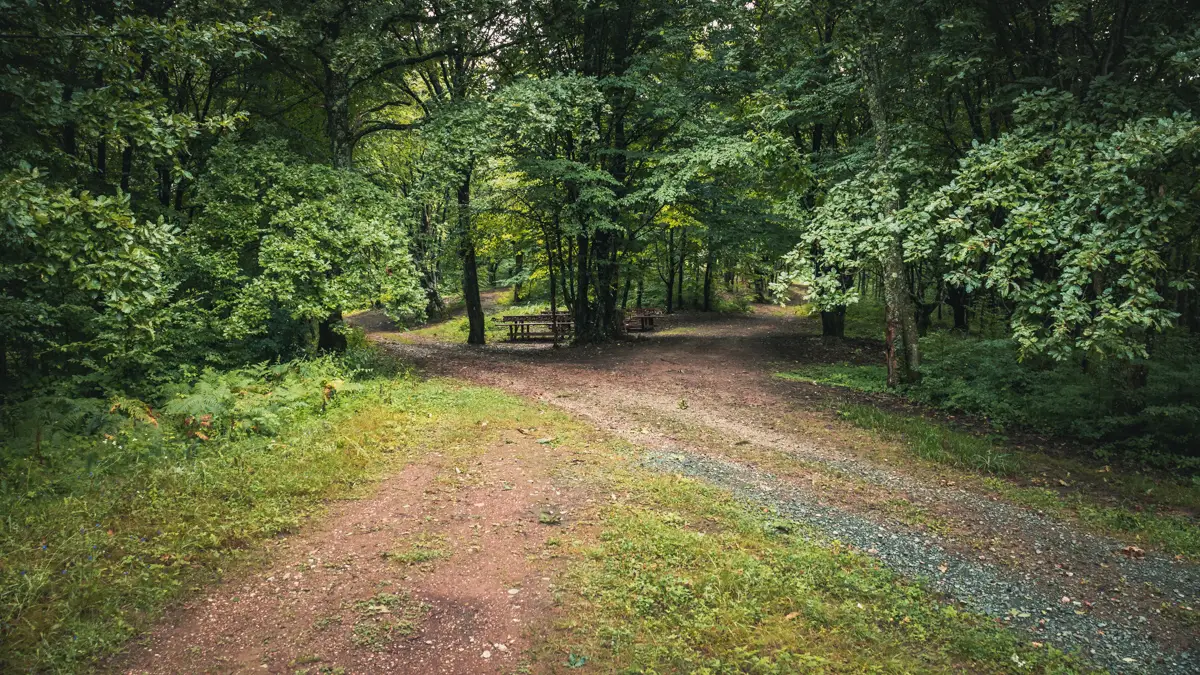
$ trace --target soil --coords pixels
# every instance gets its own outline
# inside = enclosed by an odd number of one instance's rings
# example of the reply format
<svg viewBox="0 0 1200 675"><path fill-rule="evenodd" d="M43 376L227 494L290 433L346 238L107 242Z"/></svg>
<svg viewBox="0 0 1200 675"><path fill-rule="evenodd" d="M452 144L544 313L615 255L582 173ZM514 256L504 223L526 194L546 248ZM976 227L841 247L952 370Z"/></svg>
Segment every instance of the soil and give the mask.
<svg viewBox="0 0 1200 675"><path fill-rule="evenodd" d="M953 470L912 460L902 449L839 422L830 407L830 389L772 377L803 362L878 362L879 342L867 340L825 341L811 321L776 307L758 306L744 315L686 313L666 318L658 331L603 346L557 347L548 344L502 343L479 347L441 343L410 333L398 334L376 313L353 317L377 342L431 374L468 380L548 403L645 449L647 467L698 475L751 500L766 500L836 538L854 527L905 546L859 545L903 574L929 577L949 597L1065 648L1080 648L1114 671L1192 672L1197 635L1168 609L1200 604L1200 573L1193 563L1150 551L1137 559L1120 554L1127 543L1089 533L1079 526L1005 502L981 481ZM539 522L541 510L582 510L589 498L583 488L553 483L564 458L515 430L487 449L466 477L430 455L383 482L374 497L339 505L324 521L279 544L270 570L231 582L172 612L120 665L125 672L287 672L336 664L348 672L513 673L534 636L527 627L550 616L554 560L538 553L555 530ZM393 632L380 644L355 644L354 624L376 620L354 607L382 592L405 597L388 612L410 618L412 633ZM402 565L384 555L416 537L444 542L450 557L425 564Z"/></svg>
<svg viewBox="0 0 1200 675"><path fill-rule="evenodd" d="M554 560L543 555L547 539L558 535L585 497L578 486L559 486L554 483L554 468L566 459L535 441L527 430L505 430L501 439L468 466L457 466L435 452L384 480L370 498L340 503L323 519L299 534L274 543L267 569L229 581L173 611L112 670L133 673L294 672L399 673L513 673L531 639L529 624L550 614ZM432 560L408 562L405 552L433 550Z"/></svg>

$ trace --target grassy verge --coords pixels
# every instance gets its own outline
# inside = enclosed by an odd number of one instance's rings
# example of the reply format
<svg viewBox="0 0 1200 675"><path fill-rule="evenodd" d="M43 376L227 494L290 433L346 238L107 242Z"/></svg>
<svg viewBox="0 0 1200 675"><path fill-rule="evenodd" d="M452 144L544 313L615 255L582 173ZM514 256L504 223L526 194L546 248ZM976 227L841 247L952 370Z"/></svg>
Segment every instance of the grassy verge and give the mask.
<svg viewBox="0 0 1200 675"><path fill-rule="evenodd" d="M80 461L73 472L36 479L23 482L11 466L4 476L0 549L0 671L79 672L96 658L116 650L173 599L219 578L231 568L254 558L257 542L294 530L329 499L359 494L380 470L395 467L426 450L479 445L479 419L501 420L523 410L516 402L493 391L436 382L420 382L399 376L360 382L358 389L296 416L275 436L232 434L203 441L169 431L167 422L131 422L105 433L59 441L67 453L94 453L94 460Z"/></svg>
<svg viewBox="0 0 1200 675"><path fill-rule="evenodd" d="M955 430L927 419L889 412L869 405L846 404L840 407L839 415L856 426L876 432L886 439L900 441L913 454L925 460L993 475L1011 475L1019 469L1019 460L992 437L980 436Z"/></svg>
<svg viewBox="0 0 1200 675"><path fill-rule="evenodd" d="M899 442L904 449L922 459L968 471L987 474L987 487L1004 495L1010 501L1046 511L1059 517L1073 518L1102 533L1134 541L1174 554L1200 558L1200 529L1191 515L1200 510L1200 479L1153 478L1136 471L1116 469L1067 457L1050 457L1037 452L1011 447L1001 438L964 432L930 419L891 412L870 405L841 404L838 414L850 423L878 434L882 439ZM873 393L884 392L885 371L881 366L844 364L807 364L785 373L776 373L777 377Z"/></svg>
<svg viewBox="0 0 1200 675"><path fill-rule="evenodd" d="M1170 512L1172 503L1187 507L1200 503L1200 491L1183 484L1171 484L1156 498L1167 502L1151 503L1149 493L1156 489L1144 476L1115 476L1107 466L1103 468L1106 491L1124 495L1118 503L1105 503L1103 494L1095 494L1079 484L1075 476L1097 471L1068 460L1031 457L1026 453L1007 447L997 439L956 430L933 420L890 412L868 405L847 404L840 407L839 416L856 426L876 433L883 439L897 442L909 452L926 460L984 474L983 485L1005 497L1008 501L1044 511L1060 518L1077 520L1095 531L1155 548L1168 553L1200 558L1200 528L1190 516ZM1063 478L1048 479L1031 469L1034 458L1040 467L1053 467L1053 475ZM1017 485L1016 481L1054 484L1061 489L1033 485Z"/></svg>
<svg viewBox="0 0 1200 675"><path fill-rule="evenodd" d="M886 368L878 365L856 365L844 363L841 364L805 364L791 371L776 373L775 376L784 379L824 385L842 387L867 392L886 392Z"/></svg>
<svg viewBox="0 0 1200 675"><path fill-rule="evenodd" d="M920 586L897 577L870 558L841 545L808 538L799 525L750 508L732 499L727 493L685 478L610 469L601 482L625 499L601 509L598 539L576 540L561 599L567 616L539 649L538 658L558 667L594 666L605 672L787 673L796 672L1009 672L1018 664L1032 672L1081 672L1089 670L1056 651L1022 642L987 619L943 603Z"/></svg>
<svg viewBox="0 0 1200 675"><path fill-rule="evenodd" d="M1073 518L1089 526L1094 530L1173 554L1200 560L1200 528L1191 517L1162 512L1154 505L1144 508L1128 506L1113 506L1100 504L1078 493L1064 493L1048 488L1016 486L1004 480L985 479L985 484L1012 502L1044 511L1062 518Z"/></svg>

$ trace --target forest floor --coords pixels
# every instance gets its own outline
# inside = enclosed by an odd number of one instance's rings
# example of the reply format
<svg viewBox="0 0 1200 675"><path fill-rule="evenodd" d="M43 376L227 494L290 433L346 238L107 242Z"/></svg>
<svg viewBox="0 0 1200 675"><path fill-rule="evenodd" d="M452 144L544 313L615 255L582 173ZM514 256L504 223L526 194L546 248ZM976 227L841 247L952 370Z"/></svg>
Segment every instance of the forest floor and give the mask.
<svg viewBox="0 0 1200 675"><path fill-rule="evenodd" d="M281 544L264 571L233 580L172 612L118 667L129 672L551 672L585 666L588 660L563 646L581 643L564 599L563 570L572 556L559 552L565 538L592 546L606 523L597 510L639 491L618 492L606 476L631 462L640 475L680 476L716 488L752 510L802 525L810 538L840 543L949 602L1007 628L1027 649L1052 645L1114 672L1198 672L1196 608L1200 602L1200 571L1193 561L1056 513L1011 501L1005 486L1071 484L1053 462L1003 480L915 458L900 439L888 439L845 422L837 414L841 391L775 376L797 364L872 359L880 345L870 340L824 341L812 321L780 308L757 305L747 314L683 314L668 318L660 330L606 346L562 348L526 343L467 347L426 331L389 332L386 322L370 316L358 320L374 340L431 376L502 389L529 402L541 417L492 429L471 452L430 452L383 481L373 497L336 504L329 516ZM600 437L621 439L623 450L600 450ZM1088 491L1087 500L1113 501L1103 487ZM1023 669L1027 655L1012 653L1012 671ZM933 669L930 660L906 668Z"/></svg>

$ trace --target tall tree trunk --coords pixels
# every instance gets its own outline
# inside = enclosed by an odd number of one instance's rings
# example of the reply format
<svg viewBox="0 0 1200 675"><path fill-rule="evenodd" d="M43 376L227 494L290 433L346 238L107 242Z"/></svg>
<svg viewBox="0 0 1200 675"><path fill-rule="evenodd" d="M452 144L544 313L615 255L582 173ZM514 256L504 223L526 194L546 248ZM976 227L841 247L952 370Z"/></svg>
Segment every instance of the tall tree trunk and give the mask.
<svg viewBox="0 0 1200 675"><path fill-rule="evenodd" d="M164 207L170 206L173 192L173 185L171 175L171 167L169 163L165 161L158 167L159 181L159 192L158 197L161 205Z"/></svg>
<svg viewBox="0 0 1200 675"><path fill-rule="evenodd" d="M965 289L961 286L955 285L949 285L946 290L946 296L947 302L953 310L953 330L960 333L965 334L969 332L968 312L969 296Z"/></svg>
<svg viewBox="0 0 1200 675"><path fill-rule="evenodd" d="M919 357L918 334L914 312L904 273L904 264L901 242L896 238L888 247L883 262L886 328L887 383L890 388L919 381Z"/></svg>
<svg viewBox="0 0 1200 675"><path fill-rule="evenodd" d="M130 184L133 166L133 158L134 150L132 144L128 142L124 148L122 154L122 162L121 169L120 188L124 193L128 194L130 189Z"/></svg>
<svg viewBox="0 0 1200 675"><path fill-rule="evenodd" d="M679 252L677 297L676 306L681 309L684 307L685 264L686 258L686 234L687 230L686 227L681 230Z"/></svg>
<svg viewBox="0 0 1200 675"><path fill-rule="evenodd" d="M665 279L666 301L666 313L671 314L674 310L674 283L676 267L674 261L674 229L668 229L667 262L667 268L668 272Z"/></svg>
<svg viewBox="0 0 1200 675"><path fill-rule="evenodd" d="M472 167L468 166L464 171L457 191L459 242L459 252L463 268L463 294L469 325L468 344L485 345L485 320L481 301L471 213L471 179Z"/></svg>
<svg viewBox="0 0 1200 675"><path fill-rule="evenodd" d="M557 295L556 282L555 267L548 240L546 243L549 279L550 309L552 314L557 314Z"/></svg>
<svg viewBox="0 0 1200 675"><path fill-rule="evenodd" d="M616 260L619 238L616 232L610 229L602 229L595 232L592 254L596 267L596 284L595 288L596 302L595 311L590 338L594 342L603 342L615 338L620 334L623 324L617 317L618 273L619 267Z"/></svg>
<svg viewBox="0 0 1200 675"><path fill-rule="evenodd" d="M331 163L334 168L343 169L351 168L353 164L353 136L350 117L350 92L349 79L346 73L337 71L326 65L324 75L324 102L326 113L326 131L330 145Z"/></svg>
<svg viewBox="0 0 1200 675"><path fill-rule="evenodd" d="M421 220L420 228L416 238L416 255L420 276L420 282L425 294L426 300L425 312L427 319L439 316L444 311L444 302L440 294L440 276L438 247L434 242L438 235L431 216L431 210L428 204L422 204L420 212Z"/></svg>
<svg viewBox="0 0 1200 675"><path fill-rule="evenodd" d="M576 274L574 318L576 340L586 341L591 328L590 323L591 316L590 307L590 265L589 261L590 247L590 242L586 234L582 232L576 235L576 251L575 256Z"/></svg>
<svg viewBox="0 0 1200 675"><path fill-rule="evenodd" d="M515 304L521 301L522 282L519 280L523 272L524 260L524 251L518 251L515 256L514 276L518 279L514 282L513 293L513 303Z"/></svg>
<svg viewBox="0 0 1200 675"><path fill-rule="evenodd" d="M101 137L97 145L96 163L95 164L97 174L102 182L105 180L107 172L107 148L108 146L106 138Z"/></svg>
<svg viewBox="0 0 1200 675"><path fill-rule="evenodd" d="M919 378L919 348L915 317L910 294L908 290L902 243L898 236L889 243L882 260L885 309L885 331L888 387L893 387L916 382ZM862 54L861 61L869 112L876 137L876 160L881 167L887 164L890 154L890 137L880 59L874 45L868 41ZM884 204L884 213L895 213L897 204Z"/></svg>
<svg viewBox="0 0 1200 675"><path fill-rule="evenodd" d="M713 245L713 239L710 233L707 246L707 254L705 264L703 288L703 311L707 312L712 311L712 292L713 270L715 259L715 253Z"/></svg>
<svg viewBox="0 0 1200 675"><path fill-rule="evenodd" d="M845 321L846 307L842 305L834 307L832 310L824 310L820 311L822 323L822 336L826 337L843 338L845 334Z"/></svg>
<svg viewBox="0 0 1200 675"><path fill-rule="evenodd" d="M498 282L498 276L500 261L494 260L488 260L485 266L487 271L487 281L490 288L495 288Z"/></svg>
<svg viewBox="0 0 1200 675"><path fill-rule="evenodd" d="M349 116L349 93L348 80L344 74L335 72L326 67L325 75L326 89L325 87L326 125L331 151L331 165L336 169L349 169L352 164L352 145L350 137ZM332 309L326 318L320 321L317 327L317 342L319 350L342 351L346 348L346 338L341 332L341 325L343 321L342 307Z"/></svg>

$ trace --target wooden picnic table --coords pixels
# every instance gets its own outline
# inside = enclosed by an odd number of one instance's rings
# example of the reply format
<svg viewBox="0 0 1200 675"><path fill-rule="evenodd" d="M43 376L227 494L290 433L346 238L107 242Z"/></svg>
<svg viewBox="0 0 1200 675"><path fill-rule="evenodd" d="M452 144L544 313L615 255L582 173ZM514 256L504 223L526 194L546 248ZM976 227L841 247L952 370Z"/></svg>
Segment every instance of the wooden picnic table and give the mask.
<svg viewBox="0 0 1200 675"><path fill-rule="evenodd" d="M663 316L663 310L656 308L640 308L626 311L625 324L626 330L637 330L642 332L655 330L655 318Z"/></svg>
<svg viewBox="0 0 1200 675"><path fill-rule="evenodd" d="M513 315L504 315L498 323L507 327L510 341L543 337L553 337L556 341L571 334L574 329L573 316L568 312ZM643 332L655 330L655 319L663 316L664 312L658 308L642 308L625 311L624 324L626 330Z"/></svg>
<svg viewBox="0 0 1200 675"><path fill-rule="evenodd" d="M566 313L543 313L539 314L515 315L504 315L499 323L508 327L510 341L540 337L552 337L556 340L571 333L574 327L572 317Z"/></svg>

